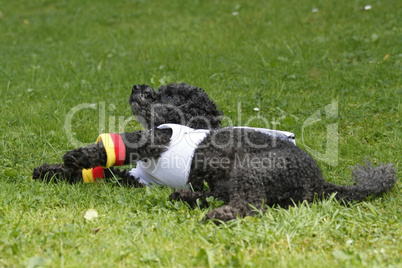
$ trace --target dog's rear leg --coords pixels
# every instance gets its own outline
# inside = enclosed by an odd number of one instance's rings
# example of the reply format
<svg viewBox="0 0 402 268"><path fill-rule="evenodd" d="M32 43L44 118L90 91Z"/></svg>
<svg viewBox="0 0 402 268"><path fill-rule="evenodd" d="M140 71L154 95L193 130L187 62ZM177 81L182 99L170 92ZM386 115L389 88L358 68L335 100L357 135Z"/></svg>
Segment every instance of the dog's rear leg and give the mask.
<svg viewBox="0 0 402 268"><path fill-rule="evenodd" d="M194 192L190 190L186 189L178 189L180 190L176 190L168 197L172 200L181 200L189 204L190 206L195 207L197 204L197 199L199 199L203 206L207 206L209 204L206 200L206 198L213 195L211 192Z"/></svg>
<svg viewBox="0 0 402 268"><path fill-rule="evenodd" d="M264 201L265 195L264 185L260 175L258 175L258 170L252 169L232 170L230 181L232 186L230 190L229 197L230 199L228 205L217 208L207 214L206 219L214 219L224 221L235 219L237 216L242 217L250 215L251 216L258 214L258 212L255 208L264 210L262 206Z"/></svg>
<svg viewBox="0 0 402 268"><path fill-rule="evenodd" d="M229 195L230 183L224 180L216 181L211 190L205 191L195 191L187 189L179 189L175 191L170 195L170 199L177 200L179 199L187 203L193 207L200 204L206 207L210 204L208 202L206 199L211 196L226 203L230 202L229 201ZM192 181L194 183L194 177ZM199 201L196 200L199 199Z"/></svg>

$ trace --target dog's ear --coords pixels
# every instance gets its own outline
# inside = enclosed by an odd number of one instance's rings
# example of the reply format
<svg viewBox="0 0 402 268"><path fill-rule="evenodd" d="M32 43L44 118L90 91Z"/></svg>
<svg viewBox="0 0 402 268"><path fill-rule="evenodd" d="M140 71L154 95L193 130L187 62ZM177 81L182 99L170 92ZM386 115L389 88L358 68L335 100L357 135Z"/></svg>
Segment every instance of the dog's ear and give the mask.
<svg viewBox="0 0 402 268"><path fill-rule="evenodd" d="M223 112L219 110L216 104L209 97L205 91L202 88L194 87L188 91L188 100L181 109L187 111L192 118L189 118L192 123L189 127L202 129L217 128L220 126L223 115Z"/></svg>
<svg viewBox="0 0 402 268"><path fill-rule="evenodd" d="M178 99L182 101L175 103L177 110L181 111L181 115L178 120L176 117L172 116L167 121L170 122L184 124L192 128L205 129L218 128L220 125L223 113L219 110L216 105L208 96L203 89L183 83L178 84L169 84L165 86L160 86L158 89L159 92L165 92L170 91L177 95ZM169 118L167 114L164 118Z"/></svg>

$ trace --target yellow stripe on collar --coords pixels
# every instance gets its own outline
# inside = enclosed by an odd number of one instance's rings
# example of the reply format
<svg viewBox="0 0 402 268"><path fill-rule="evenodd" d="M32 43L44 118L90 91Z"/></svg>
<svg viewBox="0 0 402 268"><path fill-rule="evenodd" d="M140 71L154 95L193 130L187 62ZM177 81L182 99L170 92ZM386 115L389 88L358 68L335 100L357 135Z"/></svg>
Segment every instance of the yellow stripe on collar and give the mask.
<svg viewBox="0 0 402 268"><path fill-rule="evenodd" d="M115 148L114 143L112 139L110 134L105 133L100 135L99 136L96 141L96 143L99 143L99 141L102 141L103 144L107 155L107 162L105 167L104 165L104 168L108 168L113 166L115 164L116 160Z"/></svg>
<svg viewBox="0 0 402 268"><path fill-rule="evenodd" d="M84 183L90 183L94 182L94 179L92 169L83 169L82 171L82 175Z"/></svg>

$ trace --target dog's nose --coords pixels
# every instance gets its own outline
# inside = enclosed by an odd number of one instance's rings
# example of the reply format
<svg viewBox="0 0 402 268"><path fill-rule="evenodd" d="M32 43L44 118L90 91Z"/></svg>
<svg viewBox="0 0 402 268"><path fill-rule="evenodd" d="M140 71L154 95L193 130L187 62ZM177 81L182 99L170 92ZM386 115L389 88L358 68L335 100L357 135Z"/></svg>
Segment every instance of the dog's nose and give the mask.
<svg viewBox="0 0 402 268"><path fill-rule="evenodd" d="M132 94L136 94L140 93L145 94L153 94L155 93L154 89L147 85L134 85L132 89Z"/></svg>
<svg viewBox="0 0 402 268"><path fill-rule="evenodd" d="M139 93L141 90L141 86L139 85L134 85L132 89L132 93Z"/></svg>

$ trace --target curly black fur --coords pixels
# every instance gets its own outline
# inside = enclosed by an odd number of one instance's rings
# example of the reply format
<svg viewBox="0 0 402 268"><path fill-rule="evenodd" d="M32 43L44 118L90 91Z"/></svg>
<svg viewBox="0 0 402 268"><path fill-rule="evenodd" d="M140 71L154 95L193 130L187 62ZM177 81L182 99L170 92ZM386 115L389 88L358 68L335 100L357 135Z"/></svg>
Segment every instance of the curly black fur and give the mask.
<svg viewBox="0 0 402 268"><path fill-rule="evenodd" d="M129 102L134 115L137 119L146 129L150 129L165 123L174 123L188 126L197 129L213 129L219 127L223 114L203 90L197 87L185 84L170 84L159 87L159 93L147 85L136 85L133 87Z"/></svg>
<svg viewBox="0 0 402 268"><path fill-rule="evenodd" d="M203 204L207 204L206 198L210 196L223 200L226 204L208 213L207 218L225 221L234 219L238 216L255 215L253 207L260 208L262 204L285 207L305 200L310 202L317 198L327 197L335 192L338 199L348 201L361 201L370 196L376 196L392 188L397 180L396 170L392 163L375 167L369 163L357 166L352 174L356 184L352 186L335 185L325 181L315 160L307 153L291 143L250 129L234 128L219 128L223 114L203 90L186 84L171 84L159 87L159 92L146 85L137 85L133 87L129 102L134 115L146 130L122 134L127 150L126 164L149 158L158 158L166 149L169 144L171 134L170 130L155 128L163 123L176 123L199 129L211 129L211 131L195 150L189 177L190 190L182 189L176 190L170 195L170 199L180 199L194 206L199 199ZM51 177L64 178L71 182L81 181L80 170L106 164L106 154L102 143L82 148L76 149L66 153L64 157L64 165L45 165L35 169L33 175L34 179L43 179ZM137 187L142 186L137 179L130 176L128 172L114 168L104 173L109 178L115 176L120 177L122 184ZM202 191L206 183L209 187L209 191Z"/></svg>
<svg viewBox="0 0 402 268"><path fill-rule="evenodd" d="M53 182L57 183L59 179L60 180L64 180L72 183L81 182L82 180L81 170L75 170L67 168L64 164L54 164L50 165L45 163L42 166L34 168L33 175L33 179L36 180L41 180L45 182Z"/></svg>
<svg viewBox="0 0 402 268"><path fill-rule="evenodd" d="M85 168L89 168L99 166L105 166L107 160L107 156L103 146L102 141L96 144L90 145L84 148L80 148L72 150L63 156L63 159L65 166L73 170L80 170Z"/></svg>
<svg viewBox="0 0 402 268"><path fill-rule="evenodd" d="M82 174L81 170L75 170L67 167L63 164L55 164L49 165L44 163L41 167L34 168L33 175L33 179L42 181L47 182L52 182L56 183L60 180L63 180L72 183L82 182ZM129 175L128 170L122 170L115 168L108 168L110 169L105 169L104 174L106 180L111 179L117 179L117 182L121 185L140 188L145 185L140 184L137 179Z"/></svg>

